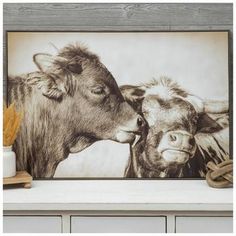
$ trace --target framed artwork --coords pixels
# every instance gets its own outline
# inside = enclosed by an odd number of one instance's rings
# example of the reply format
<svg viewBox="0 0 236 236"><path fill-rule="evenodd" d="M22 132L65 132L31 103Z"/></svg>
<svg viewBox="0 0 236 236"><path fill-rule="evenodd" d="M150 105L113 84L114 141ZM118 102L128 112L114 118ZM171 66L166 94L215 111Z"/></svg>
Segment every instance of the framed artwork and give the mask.
<svg viewBox="0 0 236 236"><path fill-rule="evenodd" d="M232 96L229 91L228 31L150 32L15 32L7 31L7 65L8 69L7 94L8 103L14 102L19 110L23 110L24 116L14 148L17 156L17 170L26 170L35 178L49 179L53 178L106 179L133 179L180 178L203 178L207 172L206 163L211 160L216 163L230 158L229 149L229 100Z"/></svg>

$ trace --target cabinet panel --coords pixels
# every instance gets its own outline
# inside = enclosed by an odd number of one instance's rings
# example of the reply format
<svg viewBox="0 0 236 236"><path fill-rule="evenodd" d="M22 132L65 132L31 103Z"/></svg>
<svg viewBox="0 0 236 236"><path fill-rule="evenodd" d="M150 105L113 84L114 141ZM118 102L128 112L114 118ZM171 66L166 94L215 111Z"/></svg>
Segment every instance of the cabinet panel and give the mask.
<svg viewBox="0 0 236 236"><path fill-rule="evenodd" d="M61 217L59 216L3 216L3 232L6 233L61 233L61 224Z"/></svg>
<svg viewBox="0 0 236 236"><path fill-rule="evenodd" d="M164 216L156 217L129 217L125 216L120 217L112 216L107 217L101 216L72 216L71 219L71 232L74 233L166 233L166 219Z"/></svg>
<svg viewBox="0 0 236 236"><path fill-rule="evenodd" d="M184 217L176 217L176 233L232 233L233 231L233 217L213 217L215 216L209 217L204 217L206 216L198 217L190 217L186 216Z"/></svg>

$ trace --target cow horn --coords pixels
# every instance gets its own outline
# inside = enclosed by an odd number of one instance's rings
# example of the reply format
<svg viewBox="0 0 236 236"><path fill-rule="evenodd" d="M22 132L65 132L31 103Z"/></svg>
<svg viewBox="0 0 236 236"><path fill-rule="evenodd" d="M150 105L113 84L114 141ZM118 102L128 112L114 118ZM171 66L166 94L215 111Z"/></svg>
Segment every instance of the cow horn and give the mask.
<svg viewBox="0 0 236 236"><path fill-rule="evenodd" d="M229 108L228 101L207 100L203 100L197 96L189 94L185 99L186 100L192 104L197 112L199 113L204 112L208 113L217 114L227 113L229 110Z"/></svg>
<svg viewBox="0 0 236 236"><path fill-rule="evenodd" d="M204 110L206 113L210 113L214 114L212 113L218 114L227 113L229 110L229 106L228 101L223 101L209 100L205 100L204 103Z"/></svg>

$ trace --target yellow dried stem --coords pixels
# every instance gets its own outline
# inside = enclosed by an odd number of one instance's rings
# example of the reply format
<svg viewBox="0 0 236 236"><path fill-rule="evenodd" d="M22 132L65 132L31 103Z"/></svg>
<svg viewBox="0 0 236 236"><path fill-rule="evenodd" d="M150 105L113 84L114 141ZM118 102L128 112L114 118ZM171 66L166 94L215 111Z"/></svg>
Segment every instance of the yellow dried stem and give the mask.
<svg viewBox="0 0 236 236"><path fill-rule="evenodd" d="M5 112L7 108L6 103L4 101L3 108L3 112Z"/></svg>
<svg viewBox="0 0 236 236"><path fill-rule="evenodd" d="M3 122L3 127L7 127L10 122L12 122L12 121L14 118L14 104L12 103L9 107L5 109L4 113Z"/></svg>
<svg viewBox="0 0 236 236"><path fill-rule="evenodd" d="M17 112L14 104L11 104L8 108L4 107L3 126L3 142L4 146L11 146L14 142L18 133L20 126L21 121L23 116L22 112Z"/></svg>

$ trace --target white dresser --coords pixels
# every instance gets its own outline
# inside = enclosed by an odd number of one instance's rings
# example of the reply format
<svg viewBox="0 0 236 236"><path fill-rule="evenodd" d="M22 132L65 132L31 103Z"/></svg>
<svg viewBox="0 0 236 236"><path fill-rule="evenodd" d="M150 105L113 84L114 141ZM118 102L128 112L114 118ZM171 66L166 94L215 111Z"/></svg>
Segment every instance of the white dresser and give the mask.
<svg viewBox="0 0 236 236"><path fill-rule="evenodd" d="M63 181L59 180L51 181L46 180L44 181L33 181L32 189L13 188L15 189L3 189L4 206L3 229L5 233L9 232L36 232L57 233L61 232L82 233L121 233L123 232L130 233L208 233L233 232L233 193L232 189L214 189L209 187L204 180L88 180L77 180Z"/></svg>

